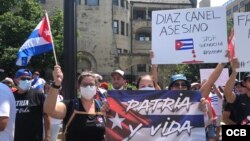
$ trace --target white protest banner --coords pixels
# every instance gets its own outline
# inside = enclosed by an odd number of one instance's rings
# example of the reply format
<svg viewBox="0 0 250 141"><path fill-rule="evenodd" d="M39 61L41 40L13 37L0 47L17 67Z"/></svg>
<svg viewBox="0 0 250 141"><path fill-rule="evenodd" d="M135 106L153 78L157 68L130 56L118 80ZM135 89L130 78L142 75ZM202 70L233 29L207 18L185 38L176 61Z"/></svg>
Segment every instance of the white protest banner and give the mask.
<svg viewBox="0 0 250 141"><path fill-rule="evenodd" d="M216 86L225 86L225 83L228 81L229 77L229 73L228 68L224 68L222 72L219 77L215 83ZM207 80L208 78L214 70L215 69L200 69L200 81L202 82L203 80Z"/></svg>
<svg viewBox="0 0 250 141"><path fill-rule="evenodd" d="M200 8L182 9L170 10L152 11L152 49L154 53L154 57L152 60L152 64L169 64L192 63L209 63L228 62L227 58L225 57L227 49L227 36L226 13L226 7L214 7L210 8Z"/></svg>
<svg viewBox="0 0 250 141"><path fill-rule="evenodd" d="M235 43L235 54L238 59L240 63L240 67L237 71L244 72L244 71L249 72L250 70L250 32L250 12L245 12L243 13L234 13L234 25Z"/></svg>

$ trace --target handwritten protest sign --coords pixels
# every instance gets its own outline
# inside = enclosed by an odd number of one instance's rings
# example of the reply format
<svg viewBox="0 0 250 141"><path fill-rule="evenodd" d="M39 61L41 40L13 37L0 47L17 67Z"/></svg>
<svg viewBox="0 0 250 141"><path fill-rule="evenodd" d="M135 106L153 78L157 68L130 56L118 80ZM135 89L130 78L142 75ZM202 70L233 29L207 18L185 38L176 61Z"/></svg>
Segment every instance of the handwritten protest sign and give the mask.
<svg viewBox="0 0 250 141"><path fill-rule="evenodd" d="M229 73L228 68L224 68L218 79L216 80L215 85L218 86L225 86L225 83L228 81L229 77ZM202 82L203 80L207 80L208 78L214 70L215 69L200 69L200 81Z"/></svg>
<svg viewBox="0 0 250 141"><path fill-rule="evenodd" d="M215 7L211 8L200 8L184 9L170 10L152 11L152 49L154 53L154 57L152 60L152 64L168 64L191 63L209 63L228 62L227 58L225 57L227 49L227 36L226 13L226 7Z"/></svg>
<svg viewBox="0 0 250 141"><path fill-rule="evenodd" d="M248 72L250 71L250 33L250 12L245 12L243 13L234 13L234 21L235 47L235 52L236 56L239 60L240 64L240 69L239 67L238 71L243 72L245 71Z"/></svg>
<svg viewBox="0 0 250 141"><path fill-rule="evenodd" d="M157 91L136 90L134 91L108 91L109 95L107 99L110 106L110 111L107 115L106 126L106 137L108 141L120 141L124 140L137 141L190 141L206 141L204 123L204 113L199 110L199 106L201 95L198 91L169 91L165 90Z"/></svg>

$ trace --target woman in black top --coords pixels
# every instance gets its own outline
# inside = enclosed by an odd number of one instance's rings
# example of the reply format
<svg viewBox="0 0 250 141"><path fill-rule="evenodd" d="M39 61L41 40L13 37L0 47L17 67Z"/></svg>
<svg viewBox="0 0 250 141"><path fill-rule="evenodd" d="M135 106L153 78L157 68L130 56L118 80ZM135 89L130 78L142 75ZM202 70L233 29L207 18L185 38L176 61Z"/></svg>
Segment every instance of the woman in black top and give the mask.
<svg viewBox="0 0 250 141"><path fill-rule="evenodd" d="M54 118L63 119L64 127L64 133L66 141L103 141L105 133L105 120L102 112L100 112L102 106L100 101L93 99L97 92L97 82L94 74L89 72L84 72L79 76L78 81L78 86L81 96L80 98L74 99L67 101L59 102L55 102L63 79L63 74L61 70L60 66L55 66L53 73L54 82L51 86L48 96L45 101L44 108L45 112Z"/></svg>

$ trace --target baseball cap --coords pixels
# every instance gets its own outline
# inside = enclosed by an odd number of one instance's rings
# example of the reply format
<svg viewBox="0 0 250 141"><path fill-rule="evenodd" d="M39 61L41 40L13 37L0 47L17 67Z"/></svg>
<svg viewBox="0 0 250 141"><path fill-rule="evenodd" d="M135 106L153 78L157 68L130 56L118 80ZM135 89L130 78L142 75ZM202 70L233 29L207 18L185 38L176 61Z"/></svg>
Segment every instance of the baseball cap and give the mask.
<svg viewBox="0 0 250 141"><path fill-rule="evenodd" d="M189 90L191 86L189 80L188 82L186 76L182 75L184 74L174 74L176 75L172 75L170 81L170 85L169 83L168 89L171 89L172 86L176 81L181 80L185 81L186 85L187 84Z"/></svg>
<svg viewBox="0 0 250 141"><path fill-rule="evenodd" d="M27 76L32 77L32 73L27 69L20 69L16 72L15 77L15 78L19 78L19 77L24 75Z"/></svg>
<svg viewBox="0 0 250 141"><path fill-rule="evenodd" d="M111 76L115 75L113 74L118 74L122 76L123 78L124 76L124 71L118 69L114 71L111 73Z"/></svg>

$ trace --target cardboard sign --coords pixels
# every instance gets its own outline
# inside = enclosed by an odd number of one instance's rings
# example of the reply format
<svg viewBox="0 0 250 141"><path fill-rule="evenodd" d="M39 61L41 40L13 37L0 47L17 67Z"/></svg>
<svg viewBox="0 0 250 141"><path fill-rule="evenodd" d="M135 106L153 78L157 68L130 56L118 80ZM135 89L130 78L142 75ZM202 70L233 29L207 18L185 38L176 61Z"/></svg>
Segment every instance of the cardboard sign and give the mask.
<svg viewBox="0 0 250 141"><path fill-rule="evenodd" d="M244 71L249 72L250 70L250 53L249 55L250 49L250 12L246 12L242 13L234 13L234 22L235 46L235 55L238 59L240 63L240 67L237 71L244 72Z"/></svg>
<svg viewBox="0 0 250 141"><path fill-rule="evenodd" d="M209 63L228 62L227 58L225 57L227 49L227 36L226 13L226 7L215 7L211 8L198 8L184 9L170 10L152 11L152 49L154 53L154 57L152 60L152 64L169 64L192 63Z"/></svg>
<svg viewBox="0 0 250 141"><path fill-rule="evenodd" d="M219 77L215 83L216 86L225 86L225 83L228 81L229 77L229 73L228 68L224 68L222 72ZM201 78L200 82L204 81L202 80L207 80L208 78L214 70L215 69L200 69L200 80Z"/></svg>

